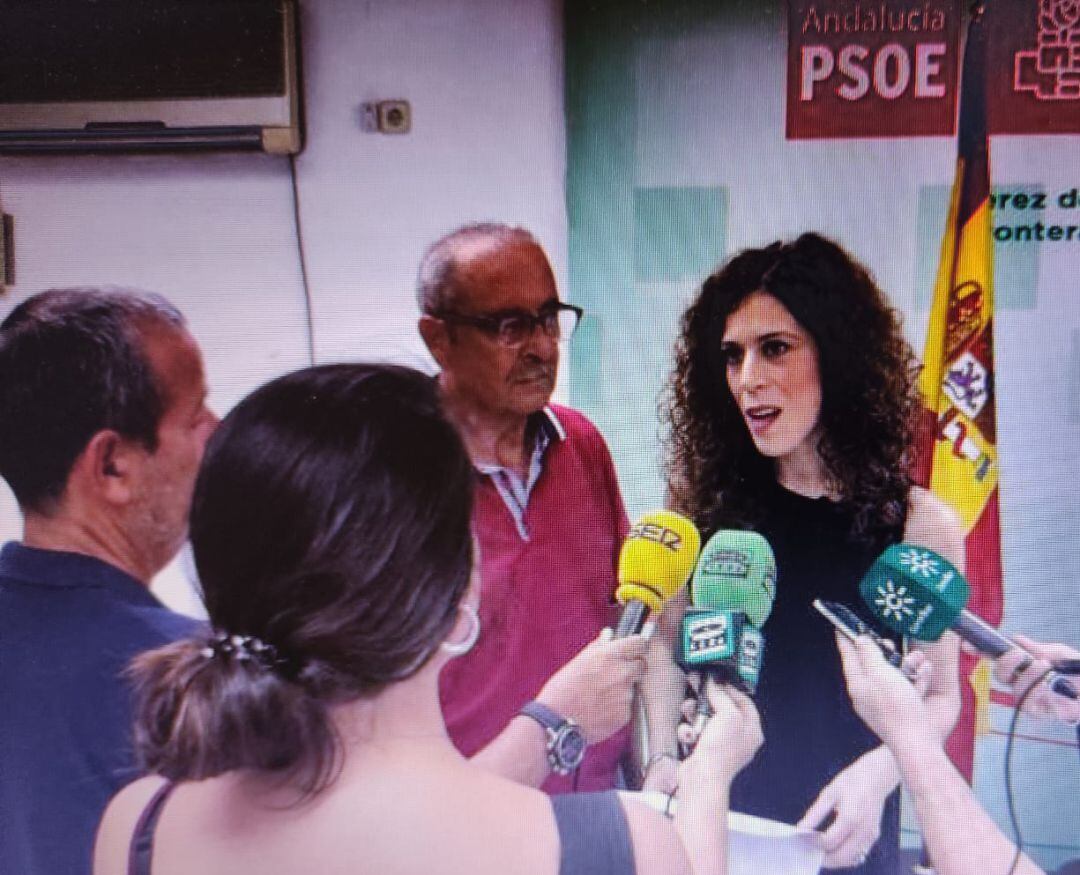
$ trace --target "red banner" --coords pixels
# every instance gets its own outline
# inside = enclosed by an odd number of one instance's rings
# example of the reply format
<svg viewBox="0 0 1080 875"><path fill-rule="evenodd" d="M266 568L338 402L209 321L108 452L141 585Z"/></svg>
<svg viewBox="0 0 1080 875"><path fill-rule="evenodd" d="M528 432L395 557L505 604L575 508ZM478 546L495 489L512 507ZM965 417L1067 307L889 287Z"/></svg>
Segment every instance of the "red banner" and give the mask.
<svg viewBox="0 0 1080 875"><path fill-rule="evenodd" d="M958 0L894 0L859 2L848 0L788 0L787 112L786 133L789 139L951 135L954 129L960 10Z"/></svg>
<svg viewBox="0 0 1080 875"><path fill-rule="evenodd" d="M959 28L964 0L788 0L788 41L786 107L786 137L792 139L883 137L951 135L955 132ZM989 134L1080 133L1080 2L1076 0L984 0L988 61L985 83Z"/></svg>
<svg viewBox="0 0 1080 875"><path fill-rule="evenodd" d="M1074 0L987 0L986 22L988 29L988 95L989 132L1003 134L1080 133L1080 4Z"/></svg>

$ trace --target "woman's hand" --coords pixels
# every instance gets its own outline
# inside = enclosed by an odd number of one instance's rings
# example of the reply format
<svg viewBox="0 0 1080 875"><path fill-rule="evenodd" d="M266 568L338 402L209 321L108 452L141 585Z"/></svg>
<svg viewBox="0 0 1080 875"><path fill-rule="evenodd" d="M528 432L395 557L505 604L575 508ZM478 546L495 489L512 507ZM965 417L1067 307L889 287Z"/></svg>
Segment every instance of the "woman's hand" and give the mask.
<svg viewBox="0 0 1080 875"><path fill-rule="evenodd" d="M837 634L837 641L849 694L856 712L872 731L889 744L899 743L904 732L911 736L911 728L925 734L931 731L930 714L922 699L931 685L931 662L924 654L915 651L905 657L901 672L886 661L877 645L869 637L863 636L853 643ZM797 826L815 830L832 812L836 816L821 835L826 854L823 864L827 869L860 865L878 839L885 801L898 783L896 766L887 750L879 748L864 755L838 774L821 792Z"/></svg>
<svg viewBox="0 0 1080 875"><path fill-rule="evenodd" d="M875 759L876 751L872 751L843 770L823 789L796 826L802 829L817 829L831 813L836 816L820 836L825 855L823 868L840 868L861 865L878 839L885 801L897 784L891 780L894 769L882 769Z"/></svg>
<svg viewBox="0 0 1080 875"><path fill-rule="evenodd" d="M1070 699L1052 692L1048 685L1039 681L1051 667L1053 661L1080 658L1080 652L1063 644L1041 643L1021 635L1015 635L1014 639L1018 646L1008 651L995 660L993 668L995 679L1008 687L1017 699L1024 696L1024 711L1043 718L1057 719L1074 724L1080 723L1080 700ZM1080 684L1080 680L1073 680L1074 685Z"/></svg>

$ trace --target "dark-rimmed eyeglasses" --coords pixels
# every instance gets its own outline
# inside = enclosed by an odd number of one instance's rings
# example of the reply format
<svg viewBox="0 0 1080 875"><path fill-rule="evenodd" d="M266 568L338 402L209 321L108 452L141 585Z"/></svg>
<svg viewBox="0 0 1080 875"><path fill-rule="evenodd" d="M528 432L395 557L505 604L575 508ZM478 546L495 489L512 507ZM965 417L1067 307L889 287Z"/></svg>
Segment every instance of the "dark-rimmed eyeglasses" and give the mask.
<svg viewBox="0 0 1080 875"><path fill-rule="evenodd" d="M569 304L558 302L543 307L535 313L523 310L508 310L482 315L464 314L449 310L441 310L430 314L448 323L469 325L478 329L491 336L501 345L511 347L520 345L531 337L536 328L540 327L547 336L560 340L567 340L573 335L584 312L582 308Z"/></svg>

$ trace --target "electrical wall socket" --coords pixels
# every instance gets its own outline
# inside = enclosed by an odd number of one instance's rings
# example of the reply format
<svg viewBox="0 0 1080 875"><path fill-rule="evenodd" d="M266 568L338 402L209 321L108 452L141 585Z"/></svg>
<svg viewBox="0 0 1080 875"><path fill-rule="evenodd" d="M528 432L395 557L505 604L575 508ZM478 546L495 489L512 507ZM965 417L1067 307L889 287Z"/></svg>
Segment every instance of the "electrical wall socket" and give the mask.
<svg viewBox="0 0 1080 875"><path fill-rule="evenodd" d="M411 128L411 107L407 100L394 99L361 104L361 127L366 132L374 132L390 134L401 134L408 133Z"/></svg>

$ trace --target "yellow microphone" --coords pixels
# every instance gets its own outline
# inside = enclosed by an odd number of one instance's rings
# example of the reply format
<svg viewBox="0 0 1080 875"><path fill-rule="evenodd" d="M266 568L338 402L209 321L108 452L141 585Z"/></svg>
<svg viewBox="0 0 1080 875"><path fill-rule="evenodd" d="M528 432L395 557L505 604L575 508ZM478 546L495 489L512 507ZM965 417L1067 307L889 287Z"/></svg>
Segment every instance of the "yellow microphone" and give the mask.
<svg viewBox="0 0 1080 875"><path fill-rule="evenodd" d="M615 637L620 638L641 632L649 613L656 612L685 585L695 565L700 549L700 534L692 522L678 513L663 510L647 513L634 523L620 552L615 597L624 608L615 632Z"/></svg>

